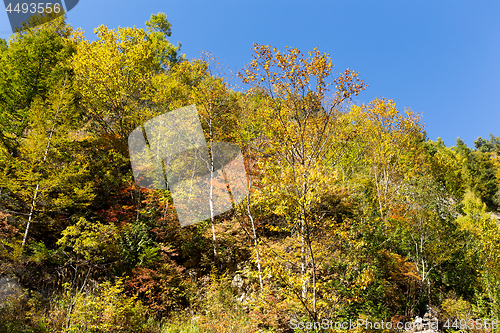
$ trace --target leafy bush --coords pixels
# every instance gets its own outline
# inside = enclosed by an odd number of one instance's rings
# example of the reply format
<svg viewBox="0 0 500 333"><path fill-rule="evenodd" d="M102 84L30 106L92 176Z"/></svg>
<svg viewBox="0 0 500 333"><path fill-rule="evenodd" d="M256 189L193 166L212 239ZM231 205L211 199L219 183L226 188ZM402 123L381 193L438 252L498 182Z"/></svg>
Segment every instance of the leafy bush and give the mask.
<svg viewBox="0 0 500 333"><path fill-rule="evenodd" d="M443 312L445 320L451 320L449 321L464 319L470 319L474 317L471 304L467 301L461 298L453 297L449 297L444 300L441 305Z"/></svg>
<svg viewBox="0 0 500 333"><path fill-rule="evenodd" d="M114 284L107 281L99 285L94 289L72 295L71 289L69 285L66 286L66 293L56 298L51 307L50 316L50 320L53 327L60 329L64 332L147 332L147 322L148 310L135 296L127 297L124 292L123 279L118 279Z"/></svg>
<svg viewBox="0 0 500 333"><path fill-rule="evenodd" d="M186 290L187 286L182 274L183 268L172 262L164 261L157 264L158 269L152 269L141 267L134 269L130 278L126 281L126 285L129 291L133 294L137 294L139 298L145 302L154 313L163 316L167 315L175 311L179 311L187 306Z"/></svg>
<svg viewBox="0 0 500 333"><path fill-rule="evenodd" d="M48 324L43 314L43 307L39 295L35 293L30 293L25 290L23 296L15 295L5 300L0 307L0 333L38 333L49 332L48 328Z"/></svg>
<svg viewBox="0 0 500 333"><path fill-rule="evenodd" d="M151 238L148 229L147 225L142 222L132 223L126 225L123 229L122 237L120 241L120 245L125 263L134 267L137 265L146 267L155 262L158 258L158 253L159 249Z"/></svg>
<svg viewBox="0 0 500 333"><path fill-rule="evenodd" d="M258 330L257 326L252 317L247 314L242 305L237 301L235 296L231 287L231 280L226 273L219 277L212 272L208 285L200 292L201 300L198 305L200 308L200 315L196 317L196 322L202 327L204 332L233 333L254 332Z"/></svg>

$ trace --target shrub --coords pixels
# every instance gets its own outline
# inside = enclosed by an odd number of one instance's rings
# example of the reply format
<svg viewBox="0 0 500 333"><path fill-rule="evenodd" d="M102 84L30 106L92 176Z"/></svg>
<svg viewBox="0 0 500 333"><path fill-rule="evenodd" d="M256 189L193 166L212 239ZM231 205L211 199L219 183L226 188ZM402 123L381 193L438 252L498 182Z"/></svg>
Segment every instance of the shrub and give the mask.
<svg viewBox="0 0 500 333"><path fill-rule="evenodd" d="M70 285L66 285L66 293L60 297L56 299L52 306L50 316L51 324L65 332L147 332L146 321L147 323L148 310L136 296L127 297L124 292L123 279L119 279L113 284L107 281L99 285L95 288L72 296Z"/></svg>

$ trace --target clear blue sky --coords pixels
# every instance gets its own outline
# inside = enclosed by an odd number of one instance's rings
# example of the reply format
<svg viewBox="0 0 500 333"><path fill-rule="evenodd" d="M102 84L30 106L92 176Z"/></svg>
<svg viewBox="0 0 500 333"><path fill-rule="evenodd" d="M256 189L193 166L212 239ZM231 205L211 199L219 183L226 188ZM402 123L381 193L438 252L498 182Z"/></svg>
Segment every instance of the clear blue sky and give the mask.
<svg viewBox="0 0 500 333"><path fill-rule="evenodd" d="M488 137L489 132L500 137L500 1L420 0L337 0L313 1L270 0L266 1L216 0L183 1L157 0L128 1L106 0L80 0L79 4L68 14L68 22L75 27L82 27L88 39L94 39L93 29L103 23L112 29L121 26L136 26L142 28L152 13L165 12L172 25L171 43L182 43L182 51L189 59L197 57L200 50L210 51L232 69L239 70L251 60L251 43L271 44L281 49L290 46L306 51L317 46L332 57L336 71L340 72L347 68L357 70L370 87L359 96L359 102L368 102L379 96L394 99L399 109L406 107L422 113L429 139L443 138L447 146L453 146L457 137L461 137L470 147L478 136ZM0 38L9 38L10 31L6 13L0 12Z"/></svg>

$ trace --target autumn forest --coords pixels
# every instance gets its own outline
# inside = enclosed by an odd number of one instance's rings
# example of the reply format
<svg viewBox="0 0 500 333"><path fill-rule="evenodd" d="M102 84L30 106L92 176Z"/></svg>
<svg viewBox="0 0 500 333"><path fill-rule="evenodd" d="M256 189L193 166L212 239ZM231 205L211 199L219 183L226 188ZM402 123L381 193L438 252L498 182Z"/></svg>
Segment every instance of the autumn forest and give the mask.
<svg viewBox="0 0 500 333"><path fill-rule="evenodd" d="M269 45L248 45L252 60L235 74L224 68L221 61L205 51L191 61L169 39L172 28L164 13L157 13L146 24L146 29L96 27L94 41L85 38L83 32L68 25L62 17L12 35L9 41L0 40L0 332L306 332L331 330L308 328L305 323L358 320L408 322L432 309L441 326L448 321L500 319L500 138L486 132L469 147L459 138L453 148L427 138L422 116L384 96L363 104L356 102L370 86L355 69L334 69L331 58L319 50L277 49ZM132 130L156 116L195 104L207 144L226 141L241 148L247 180L247 196L223 214L181 228L170 189L146 189L135 184L127 141ZM491 332L491 326L474 330Z"/></svg>

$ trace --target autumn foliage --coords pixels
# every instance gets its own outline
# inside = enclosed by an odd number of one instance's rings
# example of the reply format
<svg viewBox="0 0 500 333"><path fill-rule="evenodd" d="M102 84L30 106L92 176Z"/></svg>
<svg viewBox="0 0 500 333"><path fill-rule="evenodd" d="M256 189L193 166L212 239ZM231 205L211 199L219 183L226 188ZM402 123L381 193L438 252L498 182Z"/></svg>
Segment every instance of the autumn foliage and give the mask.
<svg viewBox="0 0 500 333"><path fill-rule="evenodd" d="M315 49L305 53L295 48L278 49L268 45L253 44L251 61L237 74L242 86L232 86L220 61L205 51L198 59L187 60L169 40L172 26L161 12L146 23L147 29L97 27L95 40L90 41L59 18L43 26L14 35L7 44L0 42L0 282L13 278L17 297L0 296L0 332L293 332L289 322L369 320L390 322L408 321L432 308L441 320L496 318L500 315L500 138L491 135L489 139L479 138L471 149L459 139L453 148L427 138L421 116L408 108L401 110L392 99L381 97L363 104L352 101L369 87L360 74L349 68L335 74L330 56ZM155 116L195 103L209 151L220 141L234 143L242 150L248 181L248 195L230 211L181 229L170 190L142 189L134 183L126 140L131 131ZM207 172L215 171L213 162Z"/></svg>

